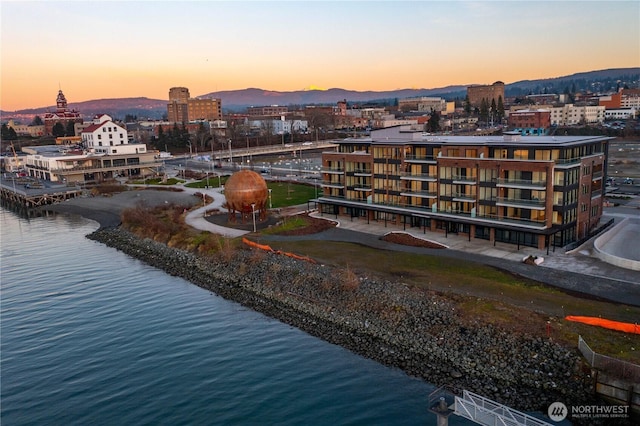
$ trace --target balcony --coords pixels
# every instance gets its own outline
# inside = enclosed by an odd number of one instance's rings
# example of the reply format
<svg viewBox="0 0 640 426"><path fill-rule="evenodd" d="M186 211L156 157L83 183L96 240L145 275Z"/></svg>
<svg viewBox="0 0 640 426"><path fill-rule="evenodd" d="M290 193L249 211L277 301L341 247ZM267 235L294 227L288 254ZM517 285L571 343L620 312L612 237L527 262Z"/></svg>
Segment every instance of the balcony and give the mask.
<svg viewBox="0 0 640 426"><path fill-rule="evenodd" d="M356 169L348 171L345 173L350 176L371 176L372 174L372 170L368 169Z"/></svg>
<svg viewBox="0 0 640 426"><path fill-rule="evenodd" d="M405 190L400 193L400 195L405 196L411 197L428 198L434 199L437 198L437 193L433 191L425 191L409 190Z"/></svg>
<svg viewBox="0 0 640 426"><path fill-rule="evenodd" d="M337 174L343 174L345 170L344 168L322 168L320 173Z"/></svg>
<svg viewBox="0 0 640 426"><path fill-rule="evenodd" d="M475 185L477 181L477 178L473 176L456 175L452 175L451 178L452 179L454 184L473 184Z"/></svg>
<svg viewBox="0 0 640 426"><path fill-rule="evenodd" d="M347 188L348 190L363 191L370 191L372 190L372 186L369 184L356 184L354 185L348 185Z"/></svg>
<svg viewBox="0 0 640 426"><path fill-rule="evenodd" d="M437 162L435 157L433 156L421 155L406 155L404 161L408 163L431 163L435 164Z"/></svg>
<svg viewBox="0 0 640 426"><path fill-rule="evenodd" d="M402 172L400 175L400 179L403 180L427 181L431 181L433 182L437 181L437 176L431 174L425 173L418 173Z"/></svg>
<svg viewBox="0 0 640 426"><path fill-rule="evenodd" d="M531 209L536 210L545 210L545 200L528 199L510 198L499 197L495 197L491 200L495 200L497 206L507 206L511 207Z"/></svg>
<svg viewBox="0 0 640 426"><path fill-rule="evenodd" d="M546 189L546 181L538 181L523 179L505 179L501 178L496 180L496 187L516 188L520 188L542 190Z"/></svg>
<svg viewBox="0 0 640 426"><path fill-rule="evenodd" d="M321 187L338 188L344 188L344 183L340 181L329 181L323 180L320 184Z"/></svg>
<svg viewBox="0 0 640 426"><path fill-rule="evenodd" d="M453 201L468 202L476 202L476 196L475 194L457 193L453 193L451 196L453 197Z"/></svg>

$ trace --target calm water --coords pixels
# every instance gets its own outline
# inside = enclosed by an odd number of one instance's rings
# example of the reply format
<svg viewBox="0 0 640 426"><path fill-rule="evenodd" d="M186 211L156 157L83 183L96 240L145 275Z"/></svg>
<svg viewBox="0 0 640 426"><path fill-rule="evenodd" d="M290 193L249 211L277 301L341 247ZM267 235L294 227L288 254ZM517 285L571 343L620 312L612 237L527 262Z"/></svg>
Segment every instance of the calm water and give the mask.
<svg viewBox="0 0 640 426"><path fill-rule="evenodd" d="M305 425L346 424L354 425L435 424L436 418L426 411L426 399L432 387L399 371L385 367L209 293L181 279L170 276L84 237L98 226L93 221L61 216L24 219L0 208L1 324L1 425L108 425L179 424L234 425ZM452 415L451 425L462 421Z"/></svg>

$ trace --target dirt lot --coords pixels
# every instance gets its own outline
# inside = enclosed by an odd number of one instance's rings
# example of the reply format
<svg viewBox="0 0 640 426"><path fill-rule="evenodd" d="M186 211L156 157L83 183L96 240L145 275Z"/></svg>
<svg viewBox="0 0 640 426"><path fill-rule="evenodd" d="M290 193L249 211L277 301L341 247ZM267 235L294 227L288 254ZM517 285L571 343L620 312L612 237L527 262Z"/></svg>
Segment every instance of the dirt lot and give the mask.
<svg viewBox="0 0 640 426"><path fill-rule="evenodd" d="M614 141L610 144L608 166L608 175L616 180L630 177L638 181L635 183L640 183L640 141Z"/></svg>

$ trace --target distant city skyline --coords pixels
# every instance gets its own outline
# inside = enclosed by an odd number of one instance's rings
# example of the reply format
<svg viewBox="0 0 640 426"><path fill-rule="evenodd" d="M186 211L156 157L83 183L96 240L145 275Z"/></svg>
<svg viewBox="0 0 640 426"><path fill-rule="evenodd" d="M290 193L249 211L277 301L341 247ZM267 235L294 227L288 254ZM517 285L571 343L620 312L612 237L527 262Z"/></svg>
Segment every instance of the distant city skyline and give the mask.
<svg viewBox="0 0 640 426"><path fill-rule="evenodd" d="M437 88L451 85L490 84L498 80L509 84L517 81L559 77L580 72L640 66L640 1L483 1L479 2L399 1L283 1L195 1L35 2L1 1L0 6L1 31L1 110L9 111L53 105L59 87L71 103L95 99L138 97L168 99L169 87L186 86L194 97L211 92L252 88L277 91L339 88L358 91L382 91L413 88Z"/></svg>

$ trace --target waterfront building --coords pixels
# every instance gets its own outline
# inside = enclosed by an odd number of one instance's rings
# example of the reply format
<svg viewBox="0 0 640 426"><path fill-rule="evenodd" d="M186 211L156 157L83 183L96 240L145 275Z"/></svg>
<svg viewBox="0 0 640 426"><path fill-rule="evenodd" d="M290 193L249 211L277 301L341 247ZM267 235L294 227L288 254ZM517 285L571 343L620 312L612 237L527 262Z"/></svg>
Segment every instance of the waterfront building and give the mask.
<svg viewBox="0 0 640 426"><path fill-rule="evenodd" d="M145 177L157 173L162 165L157 151L148 151L145 144L129 143L127 130L113 121L110 116L103 114L95 117L91 125L82 130L81 139L84 148L77 148L67 145L62 145L23 147L22 151L27 153L25 167L28 175L35 178L54 182L81 183L98 183L112 179L118 176L136 176Z"/></svg>
<svg viewBox="0 0 640 426"><path fill-rule="evenodd" d="M467 96L472 107L480 107L483 99L485 99L489 107L493 99L497 105L500 98L504 101L504 97L505 83L498 81L490 85L475 85L467 87Z"/></svg>
<svg viewBox="0 0 640 426"><path fill-rule="evenodd" d="M53 127L58 123L62 124L65 129L66 129L69 123L82 123L83 121L82 115L78 111L69 109L66 98L60 89L56 101L56 108L55 112L49 112L45 114L43 119L44 123L45 133L47 135L53 135Z"/></svg>
<svg viewBox="0 0 640 426"><path fill-rule="evenodd" d="M609 138L596 136L522 136L517 132L506 133L502 136L434 136L425 134L418 127L401 126L371 131L371 137L337 140L337 151L322 153L322 196L318 198L319 211L323 214L348 217L352 220L387 222L406 227L420 227L425 232L462 233L470 238L485 239L488 243L503 242L540 248L566 245L582 238L599 225L602 212Z"/></svg>

